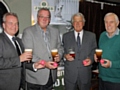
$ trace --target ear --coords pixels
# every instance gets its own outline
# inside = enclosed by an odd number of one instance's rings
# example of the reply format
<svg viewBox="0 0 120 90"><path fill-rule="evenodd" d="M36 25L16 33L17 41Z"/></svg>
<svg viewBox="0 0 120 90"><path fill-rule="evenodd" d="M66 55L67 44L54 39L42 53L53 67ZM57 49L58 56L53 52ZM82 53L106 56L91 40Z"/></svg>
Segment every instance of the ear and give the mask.
<svg viewBox="0 0 120 90"><path fill-rule="evenodd" d="M83 26L85 26L85 22L83 22Z"/></svg>
<svg viewBox="0 0 120 90"><path fill-rule="evenodd" d="M5 23L2 24L3 28L5 28Z"/></svg>
<svg viewBox="0 0 120 90"><path fill-rule="evenodd" d="M119 25L120 21L118 21L117 23L117 27Z"/></svg>

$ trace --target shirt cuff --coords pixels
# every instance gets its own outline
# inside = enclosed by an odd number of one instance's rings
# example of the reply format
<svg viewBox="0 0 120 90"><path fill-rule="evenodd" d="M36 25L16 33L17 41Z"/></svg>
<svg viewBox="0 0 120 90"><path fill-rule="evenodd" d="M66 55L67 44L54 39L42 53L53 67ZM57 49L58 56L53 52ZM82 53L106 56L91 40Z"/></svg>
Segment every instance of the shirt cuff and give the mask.
<svg viewBox="0 0 120 90"><path fill-rule="evenodd" d="M33 66L33 70L36 71L38 70L34 67L34 63Z"/></svg>
<svg viewBox="0 0 120 90"><path fill-rule="evenodd" d="M110 69L112 66L112 62L110 60Z"/></svg>

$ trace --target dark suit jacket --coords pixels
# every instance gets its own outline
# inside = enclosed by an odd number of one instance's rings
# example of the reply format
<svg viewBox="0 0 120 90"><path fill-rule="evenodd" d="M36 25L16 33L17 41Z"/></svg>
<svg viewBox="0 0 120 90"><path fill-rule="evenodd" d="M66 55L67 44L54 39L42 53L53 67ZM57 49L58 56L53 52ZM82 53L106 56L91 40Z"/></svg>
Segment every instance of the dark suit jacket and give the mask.
<svg viewBox="0 0 120 90"><path fill-rule="evenodd" d="M14 46L6 34L4 32L0 34L0 90L18 90L20 84L21 74L21 65L19 57L16 50ZM20 45L22 50L23 50L23 45L20 39L18 37L17 39Z"/></svg>
<svg viewBox="0 0 120 90"><path fill-rule="evenodd" d="M88 56L92 61L93 62L94 53L96 46L97 48L96 43L96 39L95 34L92 33L88 31L83 31L83 33L82 44L79 53L78 51L77 44L75 38L74 31L70 31L72 32L65 33L63 36L63 43L65 54L69 53L68 52L68 49L73 48L75 49L75 59L74 61L70 61L66 60L65 63L65 80L68 80L70 82L75 83L78 78L76 77L79 77L80 78L82 83L86 84L86 83L90 82L91 76L91 65L86 67L83 64L83 60L85 60Z"/></svg>

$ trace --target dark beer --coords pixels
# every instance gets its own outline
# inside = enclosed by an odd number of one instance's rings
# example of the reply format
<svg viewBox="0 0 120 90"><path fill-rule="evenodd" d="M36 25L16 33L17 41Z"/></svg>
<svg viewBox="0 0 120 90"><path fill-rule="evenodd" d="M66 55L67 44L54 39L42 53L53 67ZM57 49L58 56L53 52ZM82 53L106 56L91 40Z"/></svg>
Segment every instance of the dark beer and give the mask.
<svg viewBox="0 0 120 90"><path fill-rule="evenodd" d="M101 60L102 52L102 50L100 49L97 49L95 50L96 54L97 57L99 62Z"/></svg>
<svg viewBox="0 0 120 90"><path fill-rule="evenodd" d="M75 57L75 52L74 51L70 51L69 53L74 59Z"/></svg>

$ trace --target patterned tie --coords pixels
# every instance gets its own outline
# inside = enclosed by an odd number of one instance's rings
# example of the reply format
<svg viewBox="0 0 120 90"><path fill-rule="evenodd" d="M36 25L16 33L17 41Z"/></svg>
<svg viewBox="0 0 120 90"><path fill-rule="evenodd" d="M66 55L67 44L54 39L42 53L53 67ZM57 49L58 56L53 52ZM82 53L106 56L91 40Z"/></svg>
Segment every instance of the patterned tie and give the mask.
<svg viewBox="0 0 120 90"><path fill-rule="evenodd" d="M80 50L81 45L80 41L80 37L79 34L81 33L78 33L77 38L77 42L78 50Z"/></svg>
<svg viewBox="0 0 120 90"><path fill-rule="evenodd" d="M47 35L45 34L48 34L44 32L43 34L45 43L46 43L46 46L49 53L50 53L50 47Z"/></svg>
<svg viewBox="0 0 120 90"><path fill-rule="evenodd" d="M18 55L21 55L20 49L20 45L18 45L18 43L16 39L16 37L12 37L12 39L16 47L16 48Z"/></svg>

